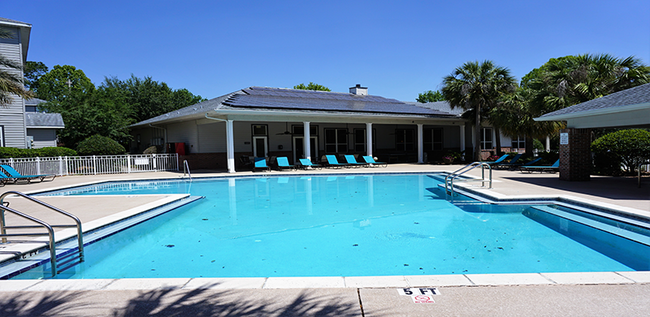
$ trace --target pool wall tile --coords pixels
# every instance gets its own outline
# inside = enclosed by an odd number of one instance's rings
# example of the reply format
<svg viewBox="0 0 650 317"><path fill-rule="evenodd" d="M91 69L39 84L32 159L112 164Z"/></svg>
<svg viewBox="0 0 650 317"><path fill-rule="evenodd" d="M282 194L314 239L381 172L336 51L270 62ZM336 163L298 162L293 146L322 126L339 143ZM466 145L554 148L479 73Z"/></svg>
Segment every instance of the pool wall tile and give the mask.
<svg viewBox="0 0 650 317"><path fill-rule="evenodd" d="M181 288L185 289L261 289L266 281L266 278L193 278Z"/></svg>
<svg viewBox="0 0 650 317"><path fill-rule="evenodd" d="M67 291L90 290L94 290L101 289L111 284L114 280L110 279L62 279L60 280L44 280L40 283L34 285L26 289L26 291Z"/></svg>
<svg viewBox="0 0 650 317"><path fill-rule="evenodd" d="M545 277L559 284L627 284L634 283L634 281L618 274L614 272L571 272L569 273L540 273Z"/></svg>
<svg viewBox="0 0 650 317"><path fill-rule="evenodd" d="M269 277L263 287L265 289L288 288L345 288L346 285L343 277Z"/></svg>
<svg viewBox="0 0 650 317"><path fill-rule="evenodd" d="M465 275L468 279L472 281L475 285L525 285L534 284L538 285L543 284L553 284L553 283L541 275L537 273L524 273L520 274L469 274Z"/></svg>
<svg viewBox="0 0 650 317"><path fill-rule="evenodd" d="M108 290L141 290L164 289L180 289L190 281L190 278L156 278L152 279L142 278L130 278L128 279L119 279L110 284L103 289Z"/></svg>
<svg viewBox="0 0 650 317"><path fill-rule="evenodd" d="M474 284L465 276L463 275L426 275L422 276L407 276L405 277L410 287L422 287L445 286L470 286Z"/></svg>
<svg viewBox="0 0 650 317"><path fill-rule="evenodd" d="M356 276L352 277L345 277L345 286L349 288L380 287L410 287L410 286L405 276Z"/></svg>
<svg viewBox="0 0 650 317"><path fill-rule="evenodd" d="M632 280L637 283L650 283L650 271L632 271L628 272L616 272L616 273L625 277Z"/></svg>

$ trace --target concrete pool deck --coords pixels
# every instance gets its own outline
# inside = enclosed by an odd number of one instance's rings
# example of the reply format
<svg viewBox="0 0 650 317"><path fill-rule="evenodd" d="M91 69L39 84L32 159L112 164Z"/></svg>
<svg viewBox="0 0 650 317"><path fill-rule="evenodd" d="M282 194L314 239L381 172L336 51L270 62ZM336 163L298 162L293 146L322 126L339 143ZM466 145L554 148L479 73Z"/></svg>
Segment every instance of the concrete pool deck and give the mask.
<svg viewBox="0 0 650 317"><path fill-rule="evenodd" d="M281 278L237 279L130 279L108 280L42 280L0 281L0 316L27 316L51 313L89 316L108 315L180 314L246 316L296 316L300 315L353 316L507 315L592 315L601 314L626 316L645 315L650 308L647 294L650 289L650 272L604 272L600 273L572 273L457 275L377 277ZM646 180L639 189L634 178L592 177L592 182L566 182L558 180L558 174L524 174L512 171L494 171L493 189L481 189L469 184L475 190L497 198L561 197L602 206L609 206L650 218L650 185ZM79 216L84 224L113 216L118 213L171 199L168 195L153 195L145 197L126 196L118 201L105 197L50 197L43 199ZM110 180L159 179L178 179L183 173L158 172L134 174L60 177L52 182L5 186L2 191L34 192ZM438 165L392 164L388 168L328 170L258 173L254 175L375 173L390 172L424 172L453 171L461 165ZM410 296L399 295L397 287L438 287L440 294L433 296L435 303L415 305ZM194 172L193 177L232 176L222 172ZM26 202L11 201L17 209ZM239 172L234 175L253 175L251 172ZM470 172L474 177L481 172Z"/></svg>

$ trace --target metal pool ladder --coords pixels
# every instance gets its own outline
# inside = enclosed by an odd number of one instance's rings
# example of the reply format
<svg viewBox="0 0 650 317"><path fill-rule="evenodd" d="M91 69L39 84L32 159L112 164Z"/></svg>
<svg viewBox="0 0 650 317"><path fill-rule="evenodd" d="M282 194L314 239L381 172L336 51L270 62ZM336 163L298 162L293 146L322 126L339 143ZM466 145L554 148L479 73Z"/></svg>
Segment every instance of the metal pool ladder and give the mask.
<svg viewBox="0 0 650 317"><path fill-rule="evenodd" d="M49 236L49 240L48 244L53 277L65 270L77 264L77 262L84 262L83 238L81 222L77 217L67 212L20 192L14 191L8 191L0 195L0 234L3 244L7 242L6 237L15 236L41 236L45 235ZM71 218L75 221L76 225L51 225L42 220L22 212L9 207L9 202L3 202L8 195L16 195L41 205L66 216ZM77 234L78 250L67 254L57 259L55 245L54 228L70 228L77 227ZM8 212L30 221L39 225L7 226L5 222L5 212ZM45 228L48 233L40 233L26 232L7 234L6 229L32 229L34 228Z"/></svg>
<svg viewBox="0 0 650 317"><path fill-rule="evenodd" d="M191 182L192 178L188 162L186 161L188 160L184 160L183 163L184 170L183 177L184 177L187 172L188 175Z"/></svg>
<svg viewBox="0 0 650 317"><path fill-rule="evenodd" d="M453 197L454 193L454 182L471 182L473 181L478 182L478 181L482 182L481 187L485 186L485 182L490 183L488 188L492 188L492 172L490 164L483 162L473 162L453 172L446 177L445 178L445 193ZM482 175L481 179L468 178L460 179L455 179L467 172L468 172L480 166L481 167ZM485 174L485 170L486 166L489 171L489 177L490 178L486 179Z"/></svg>

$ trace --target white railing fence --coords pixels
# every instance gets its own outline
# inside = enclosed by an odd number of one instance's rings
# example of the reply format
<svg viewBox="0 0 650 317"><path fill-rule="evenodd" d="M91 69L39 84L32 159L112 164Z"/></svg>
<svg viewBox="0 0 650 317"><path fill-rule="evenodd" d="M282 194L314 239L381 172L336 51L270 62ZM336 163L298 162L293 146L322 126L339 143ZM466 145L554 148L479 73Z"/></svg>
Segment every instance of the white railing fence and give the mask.
<svg viewBox="0 0 650 317"><path fill-rule="evenodd" d="M63 175L86 175L109 174L131 173L142 172L175 171L179 171L178 159L178 155L174 153L172 154L152 154L130 155L86 156L80 156L21 158L14 158L0 159L0 164L5 165L10 165L19 172L24 175L50 174Z"/></svg>

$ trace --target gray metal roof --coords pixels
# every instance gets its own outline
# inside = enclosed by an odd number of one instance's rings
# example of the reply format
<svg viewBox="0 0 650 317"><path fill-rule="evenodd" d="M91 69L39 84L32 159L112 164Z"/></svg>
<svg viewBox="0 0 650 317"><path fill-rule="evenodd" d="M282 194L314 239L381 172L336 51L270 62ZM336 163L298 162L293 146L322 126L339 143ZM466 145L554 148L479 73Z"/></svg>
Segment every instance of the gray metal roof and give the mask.
<svg viewBox="0 0 650 317"><path fill-rule="evenodd" d="M186 117L198 116L213 111L226 113L234 111L255 113L260 111L269 112L287 112L308 114L356 115L371 116L394 117L415 116L445 118L454 118L458 115L433 108L425 107L379 96L367 95L362 96L348 93L329 92L280 88L258 87L250 87L216 98L158 116L132 125L139 126Z"/></svg>
<svg viewBox="0 0 650 317"><path fill-rule="evenodd" d="M543 115L535 119L550 119L553 117L562 117L594 111L605 110L616 110L617 107L622 107L645 104L650 104L650 83L620 91L600 98L599 98L549 113Z"/></svg>
<svg viewBox="0 0 650 317"><path fill-rule="evenodd" d="M0 22L6 22L14 24L23 24L27 26L31 26L31 24L19 21L9 19L0 17Z"/></svg>
<svg viewBox="0 0 650 317"><path fill-rule="evenodd" d="M42 103L45 103L46 101L41 99L35 98L31 98L33 99L25 99L25 105L28 106L36 106Z"/></svg>
<svg viewBox="0 0 650 317"><path fill-rule="evenodd" d="M25 115L26 128L64 128L65 126L61 114L57 113L48 113L30 112L26 112Z"/></svg>

